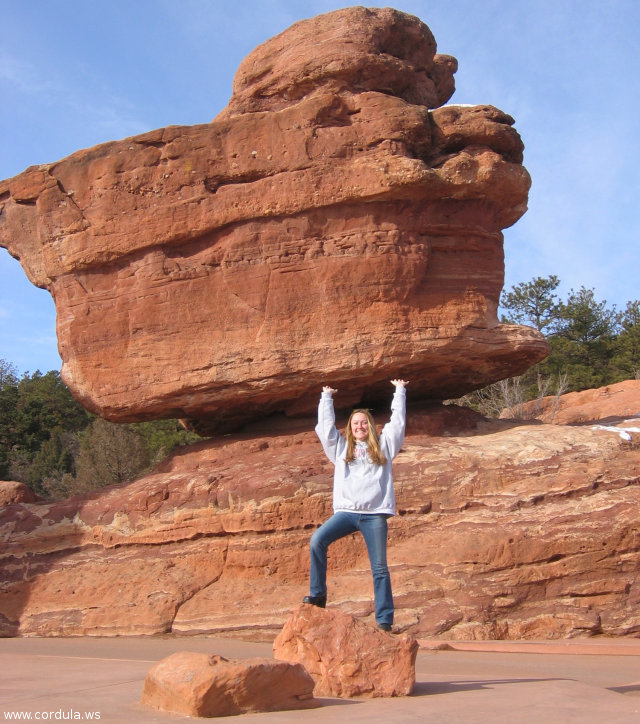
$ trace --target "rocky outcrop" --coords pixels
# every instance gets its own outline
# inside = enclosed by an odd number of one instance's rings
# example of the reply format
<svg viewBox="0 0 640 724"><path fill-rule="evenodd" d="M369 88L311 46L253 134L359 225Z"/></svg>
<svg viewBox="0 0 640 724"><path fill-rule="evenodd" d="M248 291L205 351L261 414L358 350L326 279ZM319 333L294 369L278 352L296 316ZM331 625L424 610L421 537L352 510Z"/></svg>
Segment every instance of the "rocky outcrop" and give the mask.
<svg viewBox="0 0 640 724"><path fill-rule="evenodd" d="M415 682L415 662L419 646L417 641L409 636L395 636L364 623L353 616L337 610L322 609L304 604L294 611L275 640L273 646L276 659L303 665L315 682L314 695L340 698L408 696L412 692Z"/></svg>
<svg viewBox="0 0 640 724"><path fill-rule="evenodd" d="M575 424L599 421L620 421L627 418L631 421L636 419L640 425L640 380L628 380L596 389L570 393L559 396L548 396L541 399L524 403L516 409L507 409L502 413L501 418L519 417L523 419L537 419L547 423L562 424Z"/></svg>
<svg viewBox="0 0 640 724"><path fill-rule="evenodd" d="M312 530L330 515L332 467L325 458L309 421L291 421L202 443L177 452L151 475L125 486L106 489L59 503L13 504L0 509L0 634L5 635L62 635L211 634L272 641L308 590L308 543ZM455 408L410 407L406 442L394 465L398 515L390 520L389 561L396 607L395 629L417 637L447 640L559 638L581 636L636 636L640 635L639 433L630 433L630 441L610 430L514 421L488 421ZM371 574L364 544L359 537L348 537L330 547L328 610L338 609L371 623L374 619Z"/></svg>
<svg viewBox="0 0 640 724"><path fill-rule="evenodd" d="M543 337L530 328L499 324L496 312L503 281L502 231L525 212L530 179L522 164L522 143L510 116L491 106L441 107L454 91L455 58L437 54L433 35L419 19L390 9L349 8L298 23L256 49L240 66L229 105L212 123L189 127L174 126L78 152L58 162L35 167L0 184L0 243L19 259L31 280L54 296L63 379L86 408L116 422L181 416L200 432L229 430L267 414L306 415L314 405L320 379L351 390L344 407L364 399L369 406L386 398L388 380L399 373L412 380L413 397L447 399L523 371L548 353Z"/></svg>
<svg viewBox="0 0 640 724"><path fill-rule="evenodd" d="M229 716L254 712L264 712L312 708L318 705L313 696L314 682L302 665L261 658L230 660L220 656L185 651L173 654L156 664L148 673L145 679L142 698L142 703L148 707L193 717L208 717Z"/></svg>
<svg viewBox="0 0 640 724"><path fill-rule="evenodd" d="M0 480L0 507L14 503L33 503L42 500L28 486L21 482L17 481L4 481Z"/></svg>

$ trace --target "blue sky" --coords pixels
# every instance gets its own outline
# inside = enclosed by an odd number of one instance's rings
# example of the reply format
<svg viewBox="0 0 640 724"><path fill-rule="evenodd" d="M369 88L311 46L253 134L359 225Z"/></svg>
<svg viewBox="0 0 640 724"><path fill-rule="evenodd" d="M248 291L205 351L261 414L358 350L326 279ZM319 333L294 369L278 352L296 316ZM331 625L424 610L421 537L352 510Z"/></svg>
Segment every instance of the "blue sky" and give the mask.
<svg viewBox="0 0 640 724"><path fill-rule="evenodd" d="M527 215L505 232L506 288L535 277L556 274L561 280L560 297L581 286L594 289L597 300L623 309L628 301L639 299L640 239L639 208L640 188L640 54L637 49L640 3L636 0L392 0L367 6L391 6L420 17L433 31L440 52L454 55L460 63L452 103L492 104L512 115L525 144L525 164L533 179ZM31 0L21 3L1 0L2 26L0 37L0 178L12 177L31 165L55 161L77 150L167 125L207 123L226 105L237 65L254 47L300 19L349 5L331 0L238 0L234 3L220 0ZM18 263L0 248L0 356L21 371L60 369L55 337L55 309L48 292L32 287Z"/></svg>

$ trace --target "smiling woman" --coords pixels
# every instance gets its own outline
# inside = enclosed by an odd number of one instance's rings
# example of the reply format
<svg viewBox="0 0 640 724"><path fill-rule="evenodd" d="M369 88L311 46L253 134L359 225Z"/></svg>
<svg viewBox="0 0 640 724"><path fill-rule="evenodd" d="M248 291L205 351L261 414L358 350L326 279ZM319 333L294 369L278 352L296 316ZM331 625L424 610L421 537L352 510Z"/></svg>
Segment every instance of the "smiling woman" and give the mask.
<svg viewBox="0 0 640 724"><path fill-rule="evenodd" d="M326 385L323 389L318 411L318 423L315 429L326 455L335 466L333 490L333 516L315 531L310 540L310 593L302 602L324 608L327 600L327 558L329 546L334 542L359 530L364 537L370 561L373 580L376 622L382 630L391 631L394 617L394 606L389 572L386 559L387 533L387 519L395 514L395 499L391 463L400 450L404 439L406 411L406 380L394 379L395 392L391 406L392 412L391 419L378 436L374 420L368 410L354 410L347 423L346 438L336 429L333 396L338 391Z"/></svg>

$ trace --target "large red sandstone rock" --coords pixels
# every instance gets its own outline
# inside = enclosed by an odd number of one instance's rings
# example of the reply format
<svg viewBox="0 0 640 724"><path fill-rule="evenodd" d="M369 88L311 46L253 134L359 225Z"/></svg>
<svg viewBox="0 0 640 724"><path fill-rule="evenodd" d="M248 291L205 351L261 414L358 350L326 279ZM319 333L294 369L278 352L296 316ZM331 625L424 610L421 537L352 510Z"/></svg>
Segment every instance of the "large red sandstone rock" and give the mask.
<svg viewBox="0 0 640 724"><path fill-rule="evenodd" d="M261 658L242 660L229 660L220 656L185 651L170 655L152 667L145 678L142 699L142 703L152 708L195 717L207 717L228 716L252 712L263 712L298 709L307 709L318 705L313 696L314 682L302 665Z"/></svg>
<svg viewBox="0 0 640 724"><path fill-rule="evenodd" d="M309 540L312 530L330 515L332 470L311 430L314 422L291 421L278 430L264 428L203 443L178 451L152 474L128 485L95 491L64 502L10 505L0 510L0 634L34 636L187 634L202 633L272 641L308 590ZM388 554L396 606L395 628L419 638L450 640L562 638L580 636L638 636L640 632L640 434L632 433L630 443L612 431L535 422L481 421L475 415L464 417L449 406L438 412L411 408L405 445L394 463L398 513L390 522ZM355 536L337 542L330 548L328 610L338 609L374 622L372 580L362 537Z"/></svg>
<svg viewBox="0 0 640 724"><path fill-rule="evenodd" d="M254 50L240 66L229 105L212 123L189 127L174 126L78 152L58 162L34 167L0 184L0 243L19 259L31 280L54 295L63 379L87 408L116 422L182 416L203 432L228 429L277 410L293 417L311 411L323 379L350 391L341 404L374 404L388 397L388 380L399 373L412 381L413 397L450 399L494 381L523 371L548 353L544 338L530 328L498 324L497 305L503 282L503 230L525 213L530 178L521 164L523 145L510 117L492 106L440 107L453 94L456 59L438 54L430 29L413 16L389 9L349 8L298 23Z"/></svg>
<svg viewBox="0 0 640 724"><path fill-rule="evenodd" d="M588 423L589 422L640 418L640 380L629 380L606 386L601 388L569 393L558 396L549 396L522 404L518 409L506 409L500 417L506 418L518 416L524 419L537 419L547 423L562 424Z"/></svg>
<svg viewBox="0 0 640 724"><path fill-rule="evenodd" d="M352 615L336 610L321 609L304 603L293 612L274 642L274 655L278 659L303 665L315 682L314 694L318 696L355 697L379 697L406 696L411 694L415 681L415 661L419 646L416 640L409 636L394 636L362 622Z"/></svg>

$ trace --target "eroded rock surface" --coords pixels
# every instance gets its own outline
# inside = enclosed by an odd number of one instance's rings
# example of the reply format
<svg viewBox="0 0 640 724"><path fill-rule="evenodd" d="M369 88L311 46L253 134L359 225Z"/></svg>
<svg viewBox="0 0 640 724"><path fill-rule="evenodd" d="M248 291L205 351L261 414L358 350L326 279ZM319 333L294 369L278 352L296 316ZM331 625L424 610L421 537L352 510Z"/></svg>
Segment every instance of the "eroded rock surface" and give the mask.
<svg viewBox="0 0 640 724"><path fill-rule="evenodd" d="M304 603L294 611L275 640L273 646L276 659L303 665L315 682L314 695L319 696L332 696L345 698L407 696L412 692L415 682L415 661L419 646L414 638L406 635L394 636L337 609L321 609Z"/></svg>
<svg viewBox="0 0 640 724"><path fill-rule="evenodd" d="M240 64L229 106L211 123L189 127L172 126L78 152L58 162L36 167L0 184L0 243L19 259L32 282L49 290L55 300L63 379L87 408L115 422L181 416L202 432L228 430L273 412L304 416L312 408L321 378L352 392L343 405L386 399L387 381L400 373L411 380L414 397L448 399L524 370L547 354L545 339L530 328L498 324L496 312L503 281L503 230L525 212L530 179L522 164L522 143L510 116L491 106L441 107L454 91L455 58L437 54L433 35L419 19L390 9L349 8L298 23L256 49Z"/></svg>
<svg viewBox="0 0 640 724"><path fill-rule="evenodd" d="M272 641L308 590L309 561L308 544L312 531L330 515L332 470L312 430L313 422L291 421L281 429L231 435L179 451L151 475L124 486L107 489L59 503L16 503L0 508L0 635L74 635L210 634ZM447 406L436 411L410 407L406 443L394 463L398 515L390 520L388 555L396 607L395 628L416 637L447 640L559 638L581 636L638 636L640 632L640 433L631 433L627 442L613 430L509 421L488 422ZM353 536L337 542L330 548L328 610L337 609L374 622L372 579L363 539Z"/></svg>
<svg viewBox="0 0 640 724"><path fill-rule="evenodd" d="M596 389L569 393L559 396L549 396L522 404L516 408L507 409L501 414L502 418L518 417L525 419L537 419L547 423L564 424L582 424L597 421L622 421L628 418L629 424L640 424L640 380L628 380Z"/></svg>
<svg viewBox="0 0 640 724"><path fill-rule="evenodd" d="M142 703L152 708L193 717L209 717L230 716L253 712L264 712L313 708L318 705L313 696L314 682L303 666L264 658L256 658L241 660L230 660L217 655L183 651L169 656L152 667L146 676L143 690Z"/></svg>
<svg viewBox="0 0 640 724"><path fill-rule="evenodd" d="M6 481L0 480L0 506L9 505L15 503L33 503L42 500L25 484L18 481Z"/></svg>

